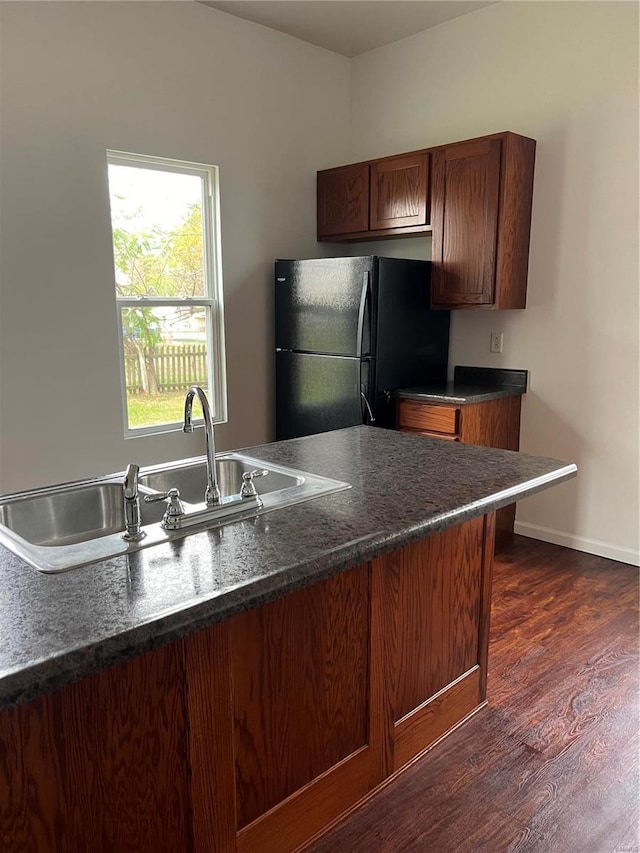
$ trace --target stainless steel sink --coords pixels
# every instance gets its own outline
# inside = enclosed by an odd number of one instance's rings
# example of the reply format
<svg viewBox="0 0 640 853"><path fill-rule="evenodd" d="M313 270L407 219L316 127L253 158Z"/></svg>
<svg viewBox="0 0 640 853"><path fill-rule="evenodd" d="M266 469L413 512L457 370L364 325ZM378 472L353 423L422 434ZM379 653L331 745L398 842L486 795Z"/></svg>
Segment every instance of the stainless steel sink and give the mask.
<svg viewBox="0 0 640 853"><path fill-rule="evenodd" d="M124 527L124 511L121 484L109 482L84 485L69 486L47 493L35 493L31 496L27 494L0 503L0 525L34 546L57 547L80 543L122 531ZM143 510L143 523L160 522L164 509L157 505L144 505Z"/></svg>
<svg viewBox="0 0 640 853"><path fill-rule="evenodd" d="M165 509L164 502L150 503L141 500L141 520L144 537L141 541L126 541L121 537L125 527L122 474L21 493L0 498L0 543L42 572L59 572L131 552L208 528L226 524L348 488L349 484L272 464L239 454L225 454L215 459L218 479L223 499L238 494L242 486L242 475L256 469L266 469L268 475L254 481L263 506L239 507L237 514L218 519L211 519L184 530L165 530L160 525ZM204 505L204 492L206 484L206 459L202 457L141 469L139 479L140 497L155 497L176 487L187 510L197 512Z"/></svg>
<svg viewBox="0 0 640 853"><path fill-rule="evenodd" d="M239 494L242 484L242 475L257 468L266 468L269 472L268 476L255 480L255 487L258 494L262 495L301 485L309 475L287 469L270 468L258 460L249 461L247 457L226 456L216 459L217 482L223 497ZM206 460L197 459L190 464L179 464L174 467L170 466L162 470L139 474L140 487L159 492L166 492L171 488L177 488L183 501L194 504L203 502L206 483Z"/></svg>

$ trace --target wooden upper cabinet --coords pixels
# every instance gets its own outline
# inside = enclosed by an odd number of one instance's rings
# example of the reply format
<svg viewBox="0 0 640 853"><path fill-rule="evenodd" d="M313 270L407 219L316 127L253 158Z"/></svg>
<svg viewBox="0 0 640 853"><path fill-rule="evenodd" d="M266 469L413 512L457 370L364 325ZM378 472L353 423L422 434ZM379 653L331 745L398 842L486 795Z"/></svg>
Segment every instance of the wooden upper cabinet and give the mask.
<svg viewBox="0 0 640 853"><path fill-rule="evenodd" d="M509 131L475 139L318 172L318 240L337 242L357 241L433 233L431 303L433 309L460 309L479 308L512 309L525 307L526 295L535 151L536 141Z"/></svg>
<svg viewBox="0 0 640 853"><path fill-rule="evenodd" d="M429 154L425 152L406 154L317 172L317 236L319 241L345 242L422 233L432 230L428 219Z"/></svg>
<svg viewBox="0 0 640 853"><path fill-rule="evenodd" d="M433 263L431 299L432 307L446 309L484 307L507 309L525 307L535 148L534 140L509 133L484 138L442 147L433 152L431 205L433 230L432 259Z"/></svg>
<svg viewBox="0 0 640 853"><path fill-rule="evenodd" d="M454 145L435 151L433 159L433 226L432 260L434 264L432 275L432 304L489 304L493 302L499 201L501 140L492 139L483 141Z"/></svg>
<svg viewBox="0 0 640 853"><path fill-rule="evenodd" d="M371 166L371 184L370 229L374 230L423 225L427 224L428 194L428 155L423 153L390 158L374 162Z"/></svg>
<svg viewBox="0 0 640 853"><path fill-rule="evenodd" d="M317 235L319 240L329 237L367 231L369 224L369 164L358 164L317 172Z"/></svg>

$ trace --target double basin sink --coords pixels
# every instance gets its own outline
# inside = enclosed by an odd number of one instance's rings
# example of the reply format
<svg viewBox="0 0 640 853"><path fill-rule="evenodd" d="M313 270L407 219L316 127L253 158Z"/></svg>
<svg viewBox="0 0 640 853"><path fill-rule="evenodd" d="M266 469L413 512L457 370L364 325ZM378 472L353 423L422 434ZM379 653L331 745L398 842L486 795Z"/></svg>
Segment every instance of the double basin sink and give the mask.
<svg viewBox="0 0 640 853"><path fill-rule="evenodd" d="M198 514L205 509L204 492L207 481L207 464L205 456L141 469L138 480L141 528L144 535L139 541L128 541L122 536L125 529L125 512L123 494L123 473L115 475L31 491L0 498L0 543L42 572L55 573L125 554L208 528L226 524L348 488L350 484L269 463L242 454L230 453L216 457L216 472L223 503L233 504L233 511L219 518L213 513L200 523L187 529L169 530L161 526L167 505L160 498L171 489L177 489L186 514ZM259 468L262 475L254 483L260 503L236 501L243 485L243 476ZM145 502L144 497L152 498L153 502Z"/></svg>

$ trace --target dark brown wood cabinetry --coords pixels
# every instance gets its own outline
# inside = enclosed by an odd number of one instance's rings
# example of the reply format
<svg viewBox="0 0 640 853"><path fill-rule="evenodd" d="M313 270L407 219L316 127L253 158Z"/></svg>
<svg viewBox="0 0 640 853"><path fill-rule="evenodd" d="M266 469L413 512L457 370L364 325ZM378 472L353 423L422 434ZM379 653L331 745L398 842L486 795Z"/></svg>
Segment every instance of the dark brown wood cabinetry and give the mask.
<svg viewBox="0 0 640 853"><path fill-rule="evenodd" d="M318 205L317 234L319 241L343 242L422 233L430 229L428 222L429 157L427 152L418 152L317 172L317 201Z"/></svg>
<svg viewBox="0 0 640 853"><path fill-rule="evenodd" d="M375 161L371 166L371 187L370 230L392 229L426 225L428 201L428 154L415 154Z"/></svg>
<svg viewBox="0 0 640 853"><path fill-rule="evenodd" d="M317 196L317 227L319 240L326 239L331 236L367 231L369 220L369 164L356 164L318 173Z"/></svg>
<svg viewBox="0 0 640 853"><path fill-rule="evenodd" d="M399 430L440 439L516 451L519 447L521 396L511 396L482 402L456 405L448 403L424 402L413 399L398 399L396 411L396 425ZM496 512L496 524L499 534L513 534L516 506L513 504Z"/></svg>
<svg viewBox="0 0 640 853"><path fill-rule="evenodd" d="M485 703L494 518L491 513L429 537L81 681L0 714L0 845L3 851L48 850L216 851L220 853L289 853L306 842Z"/></svg>
<svg viewBox="0 0 640 853"><path fill-rule="evenodd" d="M433 152L432 203L433 240L432 247L432 307L448 309L478 307L508 309L525 308L535 144L533 140L510 133L506 133L440 148Z"/></svg>
<svg viewBox="0 0 640 853"><path fill-rule="evenodd" d="M432 231L432 308L437 309L458 309L479 308L512 309L525 307L535 150L535 140L509 132L504 132L476 139L318 172L318 240L336 242L416 235Z"/></svg>

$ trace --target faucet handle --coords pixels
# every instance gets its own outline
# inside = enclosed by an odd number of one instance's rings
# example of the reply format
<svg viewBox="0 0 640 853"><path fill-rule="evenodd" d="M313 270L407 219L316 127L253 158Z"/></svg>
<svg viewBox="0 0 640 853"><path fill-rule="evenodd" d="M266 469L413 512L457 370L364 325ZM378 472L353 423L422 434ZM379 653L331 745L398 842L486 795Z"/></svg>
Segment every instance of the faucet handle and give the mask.
<svg viewBox="0 0 640 853"><path fill-rule="evenodd" d="M243 483L240 492L241 497L252 497L257 495L257 491L253 482L255 478L266 476L270 472L266 469L255 469L255 470L243 473L242 477Z"/></svg>
<svg viewBox="0 0 640 853"><path fill-rule="evenodd" d="M182 515L186 512L184 506L180 498L180 491L176 488L170 488L167 492L154 495L146 495L144 498L145 503L152 503L164 500L167 504L167 508L164 517L165 522L169 518L174 518Z"/></svg>
<svg viewBox="0 0 640 853"><path fill-rule="evenodd" d="M130 463L126 470L123 482L124 497L128 500L135 500L138 495L138 482L139 466L134 463Z"/></svg>
<svg viewBox="0 0 640 853"><path fill-rule="evenodd" d="M168 503L161 522L161 527L170 530L180 529L185 511L184 506L180 499L180 494L178 488L171 488L167 492L154 495L146 495L143 500L147 503L152 503L164 500Z"/></svg>

